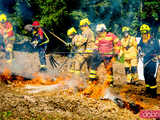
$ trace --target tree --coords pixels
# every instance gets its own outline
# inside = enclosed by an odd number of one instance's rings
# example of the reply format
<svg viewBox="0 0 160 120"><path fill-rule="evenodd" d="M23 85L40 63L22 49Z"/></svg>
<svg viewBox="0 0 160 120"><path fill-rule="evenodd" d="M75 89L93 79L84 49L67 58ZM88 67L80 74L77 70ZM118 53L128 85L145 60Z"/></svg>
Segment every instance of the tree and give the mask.
<svg viewBox="0 0 160 120"><path fill-rule="evenodd" d="M67 6L66 2L63 0L45 0L45 3L44 0L33 0L31 1L31 0L29 1L31 5L34 12L34 15L33 20L39 20L41 24L42 25L51 30L52 31L57 31L57 30L62 32L66 28L66 24L65 20L67 20L68 13ZM61 30L58 30L59 29Z"/></svg>

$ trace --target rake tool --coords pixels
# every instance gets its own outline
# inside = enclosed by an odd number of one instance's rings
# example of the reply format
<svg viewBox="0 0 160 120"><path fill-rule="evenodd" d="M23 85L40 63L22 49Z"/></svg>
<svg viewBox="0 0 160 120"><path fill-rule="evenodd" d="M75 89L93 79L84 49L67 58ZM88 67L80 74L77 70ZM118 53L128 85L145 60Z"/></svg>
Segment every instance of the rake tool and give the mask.
<svg viewBox="0 0 160 120"><path fill-rule="evenodd" d="M51 54L49 57L49 59L50 63L53 69L58 67L59 65L59 64L54 58Z"/></svg>

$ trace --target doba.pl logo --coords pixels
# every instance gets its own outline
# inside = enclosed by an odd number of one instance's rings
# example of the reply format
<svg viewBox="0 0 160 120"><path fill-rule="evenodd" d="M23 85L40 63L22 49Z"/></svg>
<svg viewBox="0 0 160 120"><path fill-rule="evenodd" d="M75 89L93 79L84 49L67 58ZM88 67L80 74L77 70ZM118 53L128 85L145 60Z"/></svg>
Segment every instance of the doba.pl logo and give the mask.
<svg viewBox="0 0 160 120"><path fill-rule="evenodd" d="M140 112L140 117L143 118L156 118L160 119L160 110L143 110L141 111Z"/></svg>

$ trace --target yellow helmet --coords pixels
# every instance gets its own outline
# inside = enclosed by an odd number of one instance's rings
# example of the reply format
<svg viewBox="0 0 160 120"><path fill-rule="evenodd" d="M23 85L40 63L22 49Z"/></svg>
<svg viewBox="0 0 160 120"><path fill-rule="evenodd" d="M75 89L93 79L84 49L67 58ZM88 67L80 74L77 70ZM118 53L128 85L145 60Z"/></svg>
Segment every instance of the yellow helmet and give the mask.
<svg viewBox="0 0 160 120"><path fill-rule="evenodd" d="M82 19L80 22L80 26L89 25L92 23L87 19L89 18L84 18L86 19Z"/></svg>
<svg viewBox="0 0 160 120"><path fill-rule="evenodd" d="M77 33L76 29L73 27L71 27L71 28L67 30L67 35L69 36L75 33Z"/></svg>
<svg viewBox="0 0 160 120"><path fill-rule="evenodd" d="M150 27L148 25L144 24L142 24L140 28L141 33L146 33L150 31Z"/></svg>
<svg viewBox="0 0 160 120"><path fill-rule="evenodd" d="M7 16L4 14L0 14L0 22L6 22L7 20Z"/></svg>
<svg viewBox="0 0 160 120"><path fill-rule="evenodd" d="M123 27L122 28L122 32L127 32L131 29L129 27L125 26Z"/></svg>

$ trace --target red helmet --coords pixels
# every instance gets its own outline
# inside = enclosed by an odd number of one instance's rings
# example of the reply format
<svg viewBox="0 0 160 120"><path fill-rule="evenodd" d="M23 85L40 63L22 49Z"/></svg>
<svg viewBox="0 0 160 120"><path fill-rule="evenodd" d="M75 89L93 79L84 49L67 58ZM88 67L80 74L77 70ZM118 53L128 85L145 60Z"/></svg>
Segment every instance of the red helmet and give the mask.
<svg viewBox="0 0 160 120"><path fill-rule="evenodd" d="M34 21L32 24L32 26L40 26L40 23L38 21Z"/></svg>

